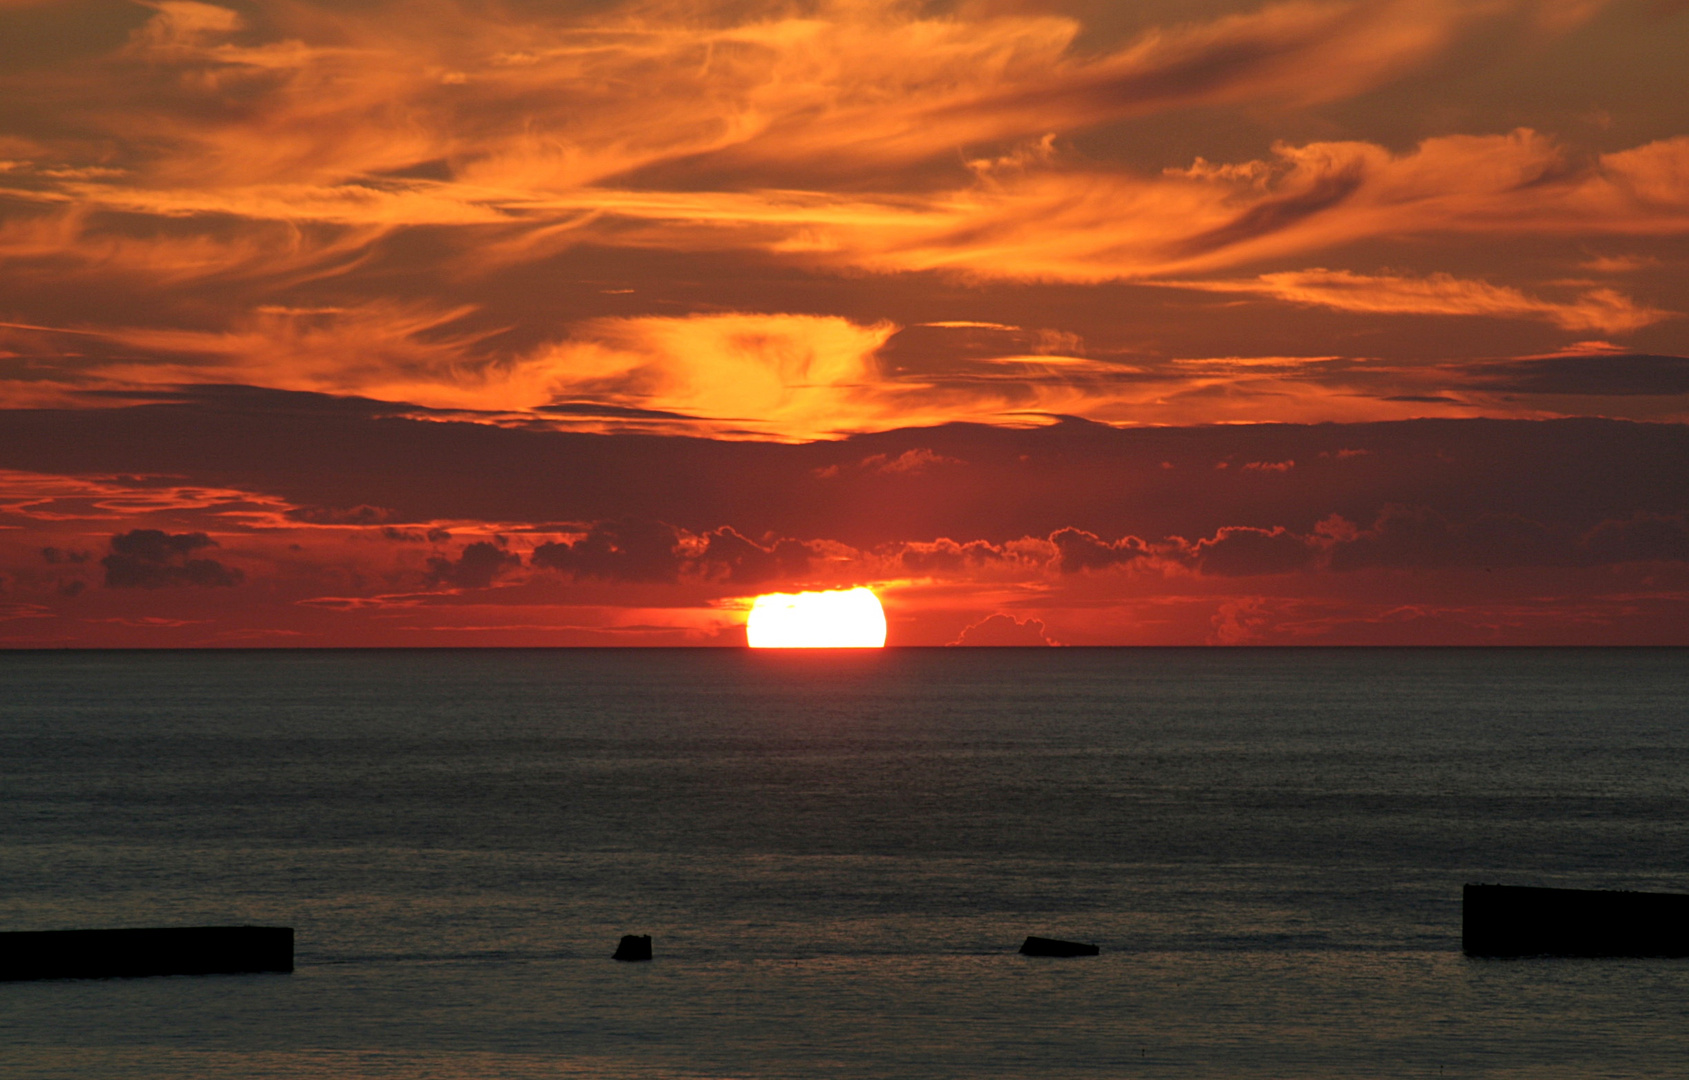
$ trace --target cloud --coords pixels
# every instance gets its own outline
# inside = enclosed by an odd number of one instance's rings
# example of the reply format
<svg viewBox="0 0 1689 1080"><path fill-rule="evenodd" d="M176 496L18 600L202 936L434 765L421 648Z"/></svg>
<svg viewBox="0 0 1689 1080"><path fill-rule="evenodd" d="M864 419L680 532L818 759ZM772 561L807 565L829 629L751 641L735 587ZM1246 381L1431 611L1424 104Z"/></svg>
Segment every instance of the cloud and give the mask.
<svg viewBox="0 0 1689 1080"><path fill-rule="evenodd" d="M1290 302L1345 311L1384 314L1479 316L1541 320L1568 330L1621 334L1632 332L1679 314L1639 304L1609 288L1590 289L1572 300L1560 302L1538 299L1513 288L1439 274L1421 278L1386 275L1365 275L1321 269L1271 273L1247 281L1223 280L1177 283L1181 286L1206 291L1256 294Z"/></svg>
<svg viewBox="0 0 1689 1080"><path fill-rule="evenodd" d="M647 3L548 18L466 4L432 4L426 18L403 18L400 4L348 9L299 5L267 12L262 33L222 6L166 0L127 45L131 65L87 74L127 79L135 92L115 116L195 157L214 181L433 171L484 191L570 189L635 172L693 178L786 170L871 172L953 153L954 147L1078 129L1158 111L1231 102L1323 102L1347 97L1388 82L1443 53L1468 33L1567 5L1515 0L1391 0L1278 3L1241 13L1153 28L1118 46L1098 51L1075 48L1082 26L1070 18L1032 13L929 13L894 0L783 4ZM257 109L204 108L220 94L255 100ZM199 105L197 130L186 124L189 105Z"/></svg>
<svg viewBox="0 0 1689 1080"><path fill-rule="evenodd" d="M319 507L302 507L289 511L287 516L295 520L316 524L368 526L389 520L392 516L392 510L365 504L347 508Z"/></svg>
<svg viewBox="0 0 1689 1080"><path fill-rule="evenodd" d="M52 546L46 546L41 549L42 558L49 564L68 564L73 565L87 563L92 557L92 552L73 550L67 550Z"/></svg>
<svg viewBox="0 0 1689 1080"><path fill-rule="evenodd" d="M384 415L552 425L586 431L688 432L720 438L805 440L959 420L1026 427L1068 414L1127 424L1262 419L1351 420L1425 415L1410 403L1445 404L1453 415L1479 401L1490 414L1543 415L1540 404L1510 401L1500 395L1531 385L1633 386L1648 396L1673 396L1679 358L1619 352L1434 365L1384 363L1342 357L1098 358L1050 353L991 354L996 350L1045 341L1050 348L1084 345L1048 331L1003 330L978 338L967 328L942 328L936 332L961 335L961 349L887 347L911 330L829 316L778 314L711 314L587 320L565 338L502 361L480 349L487 332L454 329L451 313L359 311L315 318L272 339L259 333L116 331L94 335L109 340L109 361L93 350L79 362L78 379L102 381L64 395L77 406L101 399L216 402L242 411L306 409L305 398L200 380L240 379L336 394L337 407ZM874 469L911 475L962 461L919 446L885 459L820 466L831 479ZM1435 288L1392 300L1399 312L1436 310L1438 289L1474 283L1432 282ZM1383 280L1323 271L1356 293ZM1203 291L1254 292L1254 281L1196 284ZM1650 406L1638 418L1663 418Z"/></svg>
<svg viewBox="0 0 1689 1080"><path fill-rule="evenodd" d="M490 541L478 541L467 544L456 561L436 556L428 560L430 582L460 589L484 589L490 587L500 575L521 565L521 558Z"/></svg>
<svg viewBox="0 0 1689 1080"><path fill-rule="evenodd" d="M1282 527L1267 529L1234 526L1221 528L1213 538L1201 540L1194 547L1192 554L1203 574L1222 576L1252 576L1289 573L1308 569L1316 564L1323 552L1312 538L1295 534Z"/></svg>
<svg viewBox="0 0 1689 1080"><path fill-rule="evenodd" d="M647 417L687 417L688 430L729 438L822 439L849 433L965 420L1025 425L1049 415L1087 411L1119 397L1122 384L1137 385L1139 373L1127 365L1045 354L969 358L946 370L934 364L921 371L899 371L884 348L899 328L888 322L864 324L833 316L734 313L590 320L575 327L569 337L536 350L500 374L513 403L546 398L596 402L625 411L635 422L650 423ZM959 463L925 447L882 459L870 455L853 465L837 464L827 478L869 473L914 475ZM490 380L486 396L460 395L489 404L495 399Z"/></svg>
<svg viewBox="0 0 1689 1080"><path fill-rule="evenodd" d="M688 318L599 319L578 328L572 338L542 350L525 365L549 378L549 392L558 397L581 398L710 418L723 427L800 437L824 437L848 426L862 414L886 410L897 393L880 388L872 356L894 328L885 324L862 326L841 318L785 315L715 315Z"/></svg>
<svg viewBox="0 0 1689 1080"><path fill-rule="evenodd" d="M1518 515L1488 513L1466 521L1455 521L1427 507L1387 506L1371 527L1332 548L1328 565L1335 570L1353 570L1372 567L1464 568L1497 568L1536 565L1565 565L1573 561L1568 538L1538 522Z"/></svg>
<svg viewBox="0 0 1689 1080"><path fill-rule="evenodd" d="M870 455L851 466L832 465L816 470L814 475L820 479L835 479L848 472L867 473L883 476L895 476L900 474L919 475L935 467L964 464L958 460L944 457L924 448L915 448L893 457L883 454Z"/></svg>
<svg viewBox="0 0 1689 1080"><path fill-rule="evenodd" d="M1212 619L1207 644L1230 646L1246 645L1258 642L1270 629L1274 613L1266 597L1243 597L1222 601Z"/></svg>
<svg viewBox="0 0 1689 1080"><path fill-rule="evenodd" d="M916 574L935 574L956 575L1013 558L1013 553L983 540L974 540L962 544L948 538L941 538L932 542L914 542L903 545L897 559L904 570Z"/></svg>
<svg viewBox="0 0 1689 1080"><path fill-rule="evenodd" d="M1689 142L1670 139L1601 158L1597 171L1572 169L1561 149L1534 133L1430 139L1406 156L1363 142L1279 145L1272 160L1195 166L1156 176L1065 163L1049 135L1197 105L1320 102L1362 93L1442 54L1467 35L1558 6L1521 0L1298 2L1153 29L1111 50L1079 50L1080 24L1049 15L927 15L893 1L709 10L660 4L547 20L453 3L431 6L428 19L395 19L392 9L277 8L256 30L224 7L160 2L121 62L79 68L79 94L55 83L14 87L37 111L110 128L75 155L146 143L107 175L17 163L18 192L41 205L39 216L7 224L0 258L196 279L255 273L307 279L348 274L402 229L462 229L451 270L538 260L582 242L679 250L760 249L788 259L880 269L948 268L986 276L1103 280L1212 269L1352 240L1449 228L1646 232L1684 229L1681 162ZM1023 141L1027 147L960 164L958 148ZM106 107L86 109L90 86ZM158 221L137 231L134 214Z"/></svg>
<svg viewBox="0 0 1689 1080"><path fill-rule="evenodd" d="M1577 355L1542 357L1464 365L1457 369L1465 376L1464 384L1493 392L1593 396L1672 396L1689 394L1689 358L1642 354L1610 353L1598 355Z"/></svg>
<svg viewBox="0 0 1689 1080"><path fill-rule="evenodd" d="M177 59L200 59L223 38L243 28L245 23L237 13L226 8L190 0L142 0L158 13L131 35L128 49L134 54L156 62Z"/></svg>
<svg viewBox="0 0 1689 1080"><path fill-rule="evenodd" d="M1684 516L1642 512L1627 518L1605 520L1582 535L1518 515L1493 513L1457 518L1423 506L1387 505L1369 527L1361 528L1334 514L1304 534L1284 527L1222 526L1211 536L1190 544L1175 538L1151 546L1129 535L1114 544L1076 529L1063 529L1050 537L1059 554L1050 566L1064 575L1081 570L1105 570L1146 558L1160 565L1190 565L1206 578L1258 577L1325 571L1344 573L1375 569L1488 570L1528 567L1571 568L1654 561L1689 562L1689 529Z"/></svg>
<svg viewBox="0 0 1689 1080"><path fill-rule="evenodd" d="M1689 450L1683 425L1604 421L1424 420L1346 425L1269 424L1118 428L1072 420L1018 430L957 423L808 444L504 428L458 420L368 414L331 399L282 395L285 408L235 407L225 399L72 410L5 410L0 421L0 525L76 530L42 536L25 554L40 566L39 547L87 548L85 536L142 526L182 533L185 514L206 534L280 526L323 529L339 543L369 526L315 525L286 516L293 508L379 506L392 511L387 525L416 531L463 526L474 538L524 527L583 540L594 522L666 522L655 543L661 566L679 568L671 547L726 525L763 546L772 537L836 541L863 550L916 542L908 558L961 559L983 569L994 556L970 543L984 540L1001 553L1022 536L1061 541L1070 567L1138 560L1163 536L1212 537L1224 526L1284 527L1305 535L1334 511L1366 528L1387 504L1430 507L1452 520L1468 520L1487 507L1581 533L1638 511L1674 514L1684 507ZM815 479L814 469L922 450L969 463L915 474L854 473L846 491ZM1284 474L1212 467L1224 460L1298 463ZM544 477L544 483L490 483L488 477ZM623 541L602 535L594 544L620 550Z"/></svg>
<svg viewBox="0 0 1689 1080"><path fill-rule="evenodd" d="M445 543L451 539L452 533L448 530L436 527L425 531L418 529L404 529L385 525L379 532L383 539L401 543Z"/></svg>
<svg viewBox="0 0 1689 1080"><path fill-rule="evenodd" d="M1045 623L1044 635L1070 643L1319 642L1678 640L1689 561L1682 426L1595 421L1430 421L1358 425L1259 425L1125 430L1077 422L1020 430L954 425L803 444L593 435L410 417L364 406L284 395L273 407L232 410L233 394L0 419L0 464L80 470L86 476L5 477L33 517L0 508L0 566L11 600L44 608L9 640L144 643L139 618L177 620L185 645L234 629L290 631L302 642L589 643L582 626L728 627L765 580L787 588L873 583L901 622L900 640L941 646L990 613ZM240 535L239 564L262 588L241 589L238 605L216 588L74 590L74 579L100 580L64 556L150 526L149 567L225 558L195 539ZM968 462L965 468L854 476L849 485L817 484L814 469L917 451ZM331 525L287 516L289 507L391 507L391 522ZM120 528L67 511L89 494L122 509ZM221 517L231 497L271 508L260 524L234 526ZM488 485L489 475L543 476L543 485ZM1244 469L1248 462L1294 462L1286 472ZM627 642L669 640L654 629L627 632ZM547 540L528 570L512 557ZM204 489L218 498L178 499L176 493Z"/></svg>
<svg viewBox="0 0 1689 1080"><path fill-rule="evenodd" d="M1034 618L1019 620L1008 614L998 613L966 627L952 645L967 647L993 646L1002 647L1049 646L1058 644L1047 637L1044 621Z"/></svg>
<svg viewBox="0 0 1689 1080"><path fill-rule="evenodd" d="M816 545L791 538L774 538L761 545L728 526L693 534L653 520L596 521L579 540L544 543L535 548L530 560L533 567L568 572L578 581L676 584L684 580L739 586L753 586L776 580L802 580L821 554Z"/></svg>
<svg viewBox="0 0 1689 1080"><path fill-rule="evenodd" d="M1245 13L1150 30L1117 50L1087 57L1073 49L1079 24L1056 17L910 18L910 8L881 3L819 5L814 17L746 24L735 30L745 48L715 72L751 83L715 87L710 100L751 113L705 130L722 133L720 145L649 165L639 175L676 182L782 168L795 172L865 174L943 154L959 145L1041 136L1189 106L1270 100L1302 104L1339 99L1382 84L1439 54L1471 28L1537 5L1389 1L1370 3L1279 3ZM755 84L777 77L778 96Z"/></svg>
<svg viewBox="0 0 1689 1080"><path fill-rule="evenodd" d="M75 57L53 78L18 73L0 82L33 134L0 140L0 269L19 310L0 347L19 356L0 388L12 400L65 405L80 391L243 383L506 414L486 421L800 440L954 420L1010 424L1070 413L1120 423L1412 416L1386 402L1461 405L1411 386L1384 393L1287 393L1280 383L1169 377L1174 357L1198 357L1169 329L1119 330L1133 347L1088 347L1079 330L1034 326L955 300L955 280L1025 283L1162 282L1202 290L1167 302L1189 306L1230 291L1302 310L1462 315L1621 335L1656 325L1670 314L1639 279L1618 290L1527 281L1516 263L1476 276L1277 269L1427 238L1680 236L1689 226L1689 136L1596 155L1534 131L1382 141L1290 141L1216 162L1114 152L1133 132L1105 126L1197 108L1284 109L1360 95L1488 36L1566 32L1601 5L1519 0L1271 3L1212 17L1191 15L1113 36L1025 6L934 8L890 2L599 5L536 14L532 6L286 4L259 14L187 0L159 0L119 51ZM1139 313L1164 301L1120 293Z"/></svg>
<svg viewBox="0 0 1689 1080"><path fill-rule="evenodd" d="M1057 565L1062 574L1071 574L1089 570L1103 570L1114 566L1132 563L1152 555L1152 548L1137 536L1126 536L1116 541L1105 541L1095 534L1084 530L1070 527L1054 531L1048 539L1057 549Z"/></svg>
<svg viewBox="0 0 1689 1080"><path fill-rule="evenodd" d="M1364 241L1424 236L1679 235L1689 230L1689 137L1662 141L1581 164L1556 141L1522 128L1507 135L1434 137L1401 155L1365 142L1277 144L1271 159L1164 172L1157 177L1059 163L873 220L816 220L809 226L815 258L885 270L948 270L976 277L1085 282L1167 279L1311 253ZM1374 282L1375 304L1424 303L1562 319L1567 326L1623 325L1654 314L1607 290L1594 289L1574 303L1547 310L1531 298L1454 285L1416 284L1404 279L1392 293ZM1276 288L1334 301L1346 299L1342 281L1299 280L1280 277ZM1261 281L1251 287L1268 293L1275 287Z"/></svg>
<svg viewBox="0 0 1689 1080"><path fill-rule="evenodd" d="M227 567L215 560L192 557L195 552L218 545L205 533L170 534L154 529L137 529L112 536L110 543L111 553L100 561L105 569L104 581L107 588L158 588L184 586L230 587L240 584L245 577L241 569Z"/></svg>
<svg viewBox="0 0 1689 1080"><path fill-rule="evenodd" d="M1689 525L1682 514L1674 516L1642 513L1628 519L1603 522L1581 539L1586 559L1597 565L1602 565L1641 561L1689 562Z"/></svg>
<svg viewBox="0 0 1689 1080"><path fill-rule="evenodd" d="M737 584L757 584L771 580L801 578L808 572L816 553L811 546L795 539L786 538L778 539L765 547L745 538L730 527L723 527L704 534L704 549L696 556L696 563L702 573L711 579Z"/></svg>
<svg viewBox="0 0 1689 1080"><path fill-rule="evenodd" d="M1609 274L1618 274L1629 273L1659 265L1659 260L1648 256L1630 255L1603 255L1590 258L1578 264L1580 268L1594 273Z"/></svg>
<svg viewBox="0 0 1689 1080"><path fill-rule="evenodd" d="M568 572L577 578L621 582L673 583L678 580L682 564L679 532L671 526L650 520L600 521L577 541L545 543L535 548L531 556L532 566Z"/></svg>
<svg viewBox="0 0 1689 1080"><path fill-rule="evenodd" d="M329 312L304 312L282 308L262 308L235 316L232 325L215 331L122 326L101 334L125 351L99 367L109 386L163 388L192 383L251 384L287 390L412 399L423 405L473 407L490 399L503 408L543 401L543 391L525 393L508 375L491 374L492 391L484 364L473 363L472 349L484 335L453 326L474 310L465 304L447 310L416 303L376 302Z"/></svg>

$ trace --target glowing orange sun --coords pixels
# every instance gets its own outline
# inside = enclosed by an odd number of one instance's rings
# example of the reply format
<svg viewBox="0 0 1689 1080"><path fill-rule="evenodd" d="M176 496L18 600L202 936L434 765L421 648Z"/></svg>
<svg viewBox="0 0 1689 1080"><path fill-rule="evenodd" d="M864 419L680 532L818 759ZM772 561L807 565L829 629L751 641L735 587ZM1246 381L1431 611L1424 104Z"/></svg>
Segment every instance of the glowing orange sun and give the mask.
<svg viewBox="0 0 1689 1080"><path fill-rule="evenodd" d="M767 594L756 597L747 621L747 640L752 648L879 648L884 646L887 632L885 614L878 598L869 588L860 587L848 590Z"/></svg>

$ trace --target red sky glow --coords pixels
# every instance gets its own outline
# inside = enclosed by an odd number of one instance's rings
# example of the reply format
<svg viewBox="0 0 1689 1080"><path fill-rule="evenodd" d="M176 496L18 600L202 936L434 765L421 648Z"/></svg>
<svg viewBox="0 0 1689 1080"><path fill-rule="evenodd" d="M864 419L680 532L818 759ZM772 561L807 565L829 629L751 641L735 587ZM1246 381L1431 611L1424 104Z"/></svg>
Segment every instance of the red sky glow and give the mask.
<svg viewBox="0 0 1689 1080"><path fill-rule="evenodd" d="M962 0L958 2L613 0L0 0L0 647L738 645L755 595L870 586L885 600L890 645L1377 644L1689 644L1689 5L1678 0Z"/></svg>

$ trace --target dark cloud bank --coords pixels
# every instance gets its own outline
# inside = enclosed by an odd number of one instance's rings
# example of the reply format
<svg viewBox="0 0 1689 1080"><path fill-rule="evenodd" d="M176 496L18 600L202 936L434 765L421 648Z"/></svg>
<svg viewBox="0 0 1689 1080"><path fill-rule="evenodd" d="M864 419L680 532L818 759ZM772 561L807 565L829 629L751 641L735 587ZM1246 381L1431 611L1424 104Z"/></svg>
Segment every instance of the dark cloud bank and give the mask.
<svg viewBox="0 0 1689 1080"><path fill-rule="evenodd" d="M112 536L110 543L111 553L100 561L105 570L104 583L109 588L158 588L182 586L236 586L244 580L243 572L212 559L195 556L200 550L218 546L206 533L170 534L155 529L137 529ZM49 555L48 562L56 561Z"/></svg>
<svg viewBox="0 0 1689 1080"><path fill-rule="evenodd" d="M1681 426L1583 419L1545 421L1425 420L1386 423L1118 429L1076 420L1024 430L957 424L797 445L642 435L604 435L405 418L384 404L244 389L228 395L98 410L16 410L0 413L0 467L65 475L166 475L285 498L303 521L408 528L449 520L592 526L586 537L536 549L532 565L603 580L668 582L681 570L675 529L705 538L705 549L687 554L718 580L751 583L799 574L816 552L804 542L834 540L861 549L953 539L909 554L914 573L989 556L987 547L1030 536L1051 539L1065 571L1098 570L1147 557L1168 536L1189 539L1185 557L1213 574L1285 572L1325 561L1330 567L1581 562L1620 557L1682 558L1684 513L1689 510L1689 431ZM142 531L121 536L104 562L112 585L231 584L239 572L203 556L201 538ZM439 583L475 588L509 569L513 557L488 543L432 567ZM943 467L895 470L862 467L863 462L916 459Z"/></svg>

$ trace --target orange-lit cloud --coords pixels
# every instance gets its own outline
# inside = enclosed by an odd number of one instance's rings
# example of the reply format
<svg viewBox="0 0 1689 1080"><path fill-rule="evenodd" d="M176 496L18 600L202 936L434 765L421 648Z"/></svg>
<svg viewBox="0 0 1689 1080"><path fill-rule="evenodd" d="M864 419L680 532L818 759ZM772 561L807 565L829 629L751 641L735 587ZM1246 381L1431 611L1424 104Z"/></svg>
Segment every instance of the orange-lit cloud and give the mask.
<svg viewBox="0 0 1689 1080"><path fill-rule="evenodd" d="M1117 423L1177 424L1222 421L1359 421L1431 415L1560 416L1565 406L1516 393L1608 398L1645 394L1658 400L1623 414L1660 418L1689 415L1689 393L1672 358L1619 357L1618 346L1532 358L1422 367L1331 357L1083 357L1083 341L1009 326L860 324L831 316L730 314L586 320L565 337L508 360L482 347L496 330L470 330L462 322L472 311L370 305L343 309L262 308L220 332L134 328L74 332L104 346L83 356L77 385L100 391L165 389L192 383L249 384L395 401L392 411L413 416L436 410L498 423L535 422L578 430L684 432L738 439L803 440L960 421L1026 426L1070 415ZM1619 333L1673 316L1598 289L1558 304L1509 289L1445 276L1422 279L1309 271L1264 275L1258 279L1168 283L1187 290L1267 296L1342 310L1392 314L1510 317L1545 321L1572 331ZM14 404L87 404L93 401L52 382L18 384ZM889 473L944 467L944 458L919 456L852 466ZM13 323L19 346L63 332Z"/></svg>
<svg viewBox="0 0 1689 1080"><path fill-rule="evenodd" d="M163 2L114 63L79 74L139 92L110 94L113 136L163 148L116 164L72 161L84 143L34 147L48 161L9 161L15 195L65 209L0 244L0 255L27 260L50 246L82 260L142 260L88 215L94 209L220 224L208 235L158 237L150 271L221 273L265 247L279 271L408 227L486 228L483 258L530 258L582 240L691 248L746 247L881 270L950 269L976 274L1091 281L1222 268L1369 237L1442 230L1558 229L1605 234L1684 230L1683 139L1604 156L1596 169L1576 167L1554 141L1532 133L1432 138L1404 157L1365 142L1280 144L1271 160L1194 167L1158 176L1063 162L1047 135L1172 107L1267 97L1302 103L1350 96L1426 61L1479 25L1529 14L1565 29L1601 6L1531 3L1292 3L1151 31L1101 56L1076 52L1077 22L1061 17L922 17L900 3L823 4L804 14L774 8L702 18L690 7L651 7L574 22L503 20L441 4L417 20L298 7L271 12L272 39L256 45L243 17L213 4ZM271 221L354 231L334 238L265 234ZM1034 146L954 167L959 150L1007 142ZM939 172L914 186L886 169L930 161ZM64 85L18 86L51 111ZM252 104L218 111L230 94Z"/></svg>
<svg viewBox="0 0 1689 1080"><path fill-rule="evenodd" d="M1642 306L1610 288L1587 289L1571 300L1557 302L1534 297L1513 288L1439 274L1420 279L1389 275L1359 275L1346 271L1315 270L1269 273L1249 281L1217 280L1178 283L1185 287L1207 291L1246 293L1339 310L1371 313L1455 315L1540 319L1570 331L1625 334L1679 314Z"/></svg>
<svg viewBox="0 0 1689 1080"><path fill-rule="evenodd" d="M177 140L180 150L148 171L165 178L193 159L196 181L216 186L249 181L383 173L445 158L469 182L553 190L573 188L638 168L749 169L775 162L833 173L943 156L959 146L1075 129L1143 112L1197 104L1275 99L1303 103L1346 97L1393 79L1437 56L1467 34L1526 18L1563 34L1606 5L1555 0L1413 0L1290 2L1153 28L1097 54L1075 48L1082 25L1061 15L937 13L894 0L781 4L658 3L558 18L445 3L355 10L298 5L267 10L261 27L229 8L186 0L160 0L103 77L130 81L144 91L109 114L151 136ZM176 122L172 107L217 97L256 100L262 107L214 111L194 126Z"/></svg>
<svg viewBox="0 0 1689 1080"><path fill-rule="evenodd" d="M385 228L482 225L495 230L476 261L536 258L582 241L695 250L758 248L805 263L842 264L880 271L945 270L989 277L1097 281L1204 272L1321 251L1361 240L1443 234L1656 235L1689 232L1689 138L1672 139L1601 157L1593 167L1576 166L1562 146L1534 132L1519 131L1506 136L1453 136L1429 140L1405 156L1366 143L1279 145L1274 159L1221 167L1206 163L1156 176L1070 167L1059 162L998 175L994 165L964 187L917 195L836 196L818 191L632 191L591 185L554 193L500 191L432 180L328 187L140 190L105 182L59 185L80 206L168 216L218 215L377 230L309 246L319 263L349 245L368 244ZM216 242L204 236L175 256L168 244L158 251L161 268L179 273L220 272L248 257L259 237L243 232L227 242L247 253L213 257ZM32 223L0 251L21 261L84 239L81 216ZM125 241L114 238L100 261L122 260ZM304 258L294 243L278 273Z"/></svg>
<svg viewBox="0 0 1689 1080"><path fill-rule="evenodd" d="M885 226L817 225L816 250L882 269L950 269L977 275L1084 281L1153 277L1218 270L1329 249L1363 240L1430 235L1683 234L1689 223L1689 139L1676 139L1601 158L1594 167L1574 167L1561 147L1531 131L1502 136L1453 136L1428 140L1405 156L1365 143L1279 145L1274 159L1218 168L1207 163L1157 177L1056 168L1018 173L998 185L974 190Z"/></svg>

